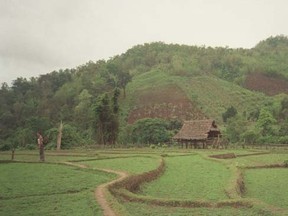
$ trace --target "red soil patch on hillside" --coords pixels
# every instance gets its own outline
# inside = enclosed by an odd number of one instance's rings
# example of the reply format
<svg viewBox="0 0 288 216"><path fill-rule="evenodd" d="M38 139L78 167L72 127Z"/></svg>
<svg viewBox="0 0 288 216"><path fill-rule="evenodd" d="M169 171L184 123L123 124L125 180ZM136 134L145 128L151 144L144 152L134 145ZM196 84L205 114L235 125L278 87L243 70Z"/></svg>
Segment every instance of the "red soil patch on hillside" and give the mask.
<svg viewBox="0 0 288 216"><path fill-rule="evenodd" d="M246 78L244 85L247 89L258 91L265 93L266 95L273 96L282 93L288 93L288 81L280 78L278 77L271 77L266 75L262 73L252 73L254 74L249 74Z"/></svg>
<svg viewBox="0 0 288 216"><path fill-rule="evenodd" d="M138 93L138 97L136 101L136 106L130 111L128 119L128 123L132 124L139 119L148 118L176 119L182 120L201 119L205 118L205 115L189 100L184 92L178 87L174 85L172 85L159 88L154 88L144 92Z"/></svg>

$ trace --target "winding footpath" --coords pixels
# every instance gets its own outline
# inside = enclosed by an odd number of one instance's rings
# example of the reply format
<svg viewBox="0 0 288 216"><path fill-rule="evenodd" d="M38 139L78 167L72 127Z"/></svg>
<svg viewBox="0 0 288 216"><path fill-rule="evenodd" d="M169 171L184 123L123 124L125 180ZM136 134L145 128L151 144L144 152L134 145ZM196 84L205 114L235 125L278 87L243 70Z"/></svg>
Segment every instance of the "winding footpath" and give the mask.
<svg viewBox="0 0 288 216"><path fill-rule="evenodd" d="M106 216L115 216L117 215L109 205L109 204L105 197L105 191L107 191L108 187L113 184L123 180L124 179L128 177L128 174L125 172L112 170L106 169L97 169L105 172L117 174L119 177L116 179L110 182L99 185L96 189L94 194L97 201L100 205L103 211L103 215Z"/></svg>
<svg viewBox="0 0 288 216"><path fill-rule="evenodd" d="M108 187L113 184L123 180L129 176L128 173L120 171L118 171L107 169L98 169L97 167L97 170L118 175L118 178L114 180L107 183L102 184L98 186L95 190L94 195L98 203L101 207L103 211L103 215L106 216L117 216L117 215L109 205L109 204L106 198L105 197L105 191L107 191ZM64 162L64 164L81 168L86 169L84 168L88 168L88 166L81 164L77 164L70 162Z"/></svg>

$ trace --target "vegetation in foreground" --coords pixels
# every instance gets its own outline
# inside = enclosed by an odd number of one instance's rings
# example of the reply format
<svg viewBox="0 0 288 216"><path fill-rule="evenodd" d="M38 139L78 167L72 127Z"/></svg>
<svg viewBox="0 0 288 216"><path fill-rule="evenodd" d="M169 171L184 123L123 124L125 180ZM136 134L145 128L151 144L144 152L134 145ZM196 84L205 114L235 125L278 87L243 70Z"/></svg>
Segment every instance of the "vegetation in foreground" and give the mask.
<svg viewBox="0 0 288 216"><path fill-rule="evenodd" d="M266 215L287 215L287 194L286 185L287 173L285 168L245 169L248 164L249 168L253 165L260 166L272 164L283 164L288 152L284 151L279 154L266 151L235 150L235 155L247 155L233 159L209 159L208 155L225 153L234 150L177 150L169 149L164 153L156 149L136 150L104 150L93 152L76 152L70 151L57 156L54 152L52 157L46 159L56 161L58 164L42 163L21 163L25 161L32 162L37 153L30 152L31 159L27 151L21 162L7 164L6 154L0 154L0 168L1 172L0 183L0 212L4 215L36 215L40 212L44 214L55 215L100 215L102 210L96 203L93 193L98 184L109 181L116 176L97 171L93 168L102 168L126 171L133 174L139 174L154 169L158 166L160 155L165 156L166 169L164 173L159 179L141 186L140 190L133 197L144 197L144 199L162 199L177 200L181 199L192 200L207 200L212 203L216 201L221 205L225 202L229 202L237 207L220 206L216 208L199 207L193 208L185 207L157 206L157 202L153 204L123 201L121 197L109 199L122 215L180 215ZM239 165L244 169L245 194L241 200L246 200L249 206L237 206L237 201L233 204L224 191L229 184L234 171ZM60 163L71 160L73 158L75 165L84 164L89 166L85 169L68 166ZM240 164L240 160L245 158L245 163ZM77 154L81 160L77 162ZM54 157L60 157L57 161Z"/></svg>
<svg viewBox="0 0 288 216"><path fill-rule="evenodd" d="M272 205L288 209L288 190L287 186L288 170L286 169L278 169L257 169L255 170L249 169L245 171L245 185L247 189L247 194L246 192L245 197L249 197L256 198L265 202Z"/></svg>
<svg viewBox="0 0 288 216"><path fill-rule="evenodd" d="M0 208L0 214L2 215L19 216L17 215L30 216L35 216L40 214L45 215L59 215L63 216L72 215L82 215L93 216L102 214L102 210L95 202L94 196L92 191L87 190L82 192L76 193L58 194L54 195L50 195L48 190L45 195L33 196L25 196L21 198L9 199L1 199Z"/></svg>
<svg viewBox="0 0 288 216"><path fill-rule="evenodd" d="M40 163L0 163L0 170L1 174L0 181L0 192L1 206L0 211L1 215L39 215L39 213L46 215L94 215L101 214L102 211L95 201L93 195L95 187L112 179L113 175L97 171L85 170L64 165Z"/></svg>
<svg viewBox="0 0 288 216"><path fill-rule="evenodd" d="M122 205L124 205L131 216L135 215L148 216L168 216L166 215L173 216L181 216L198 215L213 216L217 215L222 216L248 216L263 215L267 216L274 215L269 213L263 214L259 214L259 212L260 211L249 208L233 208L229 207L217 208L189 208L169 207L153 206L139 203L123 202Z"/></svg>
<svg viewBox="0 0 288 216"><path fill-rule="evenodd" d="M145 157L141 156L133 155L129 157L124 155L123 157L120 156L117 158L107 160L103 160L85 161L79 163L84 164L91 168L95 168L108 169L117 170L127 172L130 174L138 174L152 170L156 168L157 168L158 162L158 158L152 157Z"/></svg>
<svg viewBox="0 0 288 216"><path fill-rule="evenodd" d="M225 192L225 187L231 177L231 173L222 163L216 163L212 161L206 160L197 155L188 156L170 157L165 157L166 167L165 173L160 178L149 184L145 185L142 191L143 194L155 197L164 198L190 200L209 200L214 201L227 199Z"/></svg>

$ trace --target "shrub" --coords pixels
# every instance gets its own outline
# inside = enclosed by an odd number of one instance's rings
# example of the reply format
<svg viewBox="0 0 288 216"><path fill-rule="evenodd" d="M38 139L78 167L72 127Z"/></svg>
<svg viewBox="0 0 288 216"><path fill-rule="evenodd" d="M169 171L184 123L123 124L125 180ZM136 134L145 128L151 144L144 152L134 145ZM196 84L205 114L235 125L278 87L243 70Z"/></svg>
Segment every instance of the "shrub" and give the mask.
<svg viewBox="0 0 288 216"><path fill-rule="evenodd" d="M147 144L151 143L153 144L157 143L161 143L169 141L171 137L171 132L170 134L168 129L168 124L165 120L159 119L154 118L156 119L145 118L147 119L142 119L137 121L133 126L131 137L133 142L136 143L143 143Z"/></svg>
<svg viewBox="0 0 288 216"><path fill-rule="evenodd" d="M77 128L73 126L68 124L64 124L63 130L62 132L62 136L61 149L68 149L74 146L75 145L84 144L85 142ZM48 149L54 149L56 146L58 132L58 128L51 128L51 129L47 131L47 135L49 138L49 142L47 146L45 147Z"/></svg>
<svg viewBox="0 0 288 216"><path fill-rule="evenodd" d="M241 133L241 139L245 141L245 143L250 144L255 144L259 138L260 137L260 133L256 130L249 130L245 131L242 135Z"/></svg>
<svg viewBox="0 0 288 216"><path fill-rule="evenodd" d="M279 139L279 143L282 144L288 144L288 136L281 136Z"/></svg>
<svg viewBox="0 0 288 216"><path fill-rule="evenodd" d="M243 141L240 139L242 138L241 135L242 134L247 130L247 127L248 123L246 119L239 115L234 116L236 117L232 117L227 120L227 124L225 134L227 138L231 143L235 143Z"/></svg>
<svg viewBox="0 0 288 216"><path fill-rule="evenodd" d="M55 150L57 148L56 143L57 142L49 142L45 147L46 150Z"/></svg>
<svg viewBox="0 0 288 216"><path fill-rule="evenodd" d="M228 119L233 117L237 115L237 110L232 106L228 108L222 115L223 122L227 122Z"/></svg>
<svg viewBox="0 0 288 216"><path fill-rule="evenodd" d="M26 145L25 149L31 150L35 150L37 147L37 145L35 144L30 144Z"/></svg>
<svg viewBox="0 0 288 216"><path fill-rule="evenodd" d="M11 150L11 144L10 143L6 141L6 142L0 144L0 151L6 151Z"/></svg>
<svg viewBox="0 0 288 216"><path fill-rule="evenodd" d="M260 137L258 140L258 143L263 144L275 144L279 142L278 139L278 137L274 136L262 136L264 137Z"/></svg>

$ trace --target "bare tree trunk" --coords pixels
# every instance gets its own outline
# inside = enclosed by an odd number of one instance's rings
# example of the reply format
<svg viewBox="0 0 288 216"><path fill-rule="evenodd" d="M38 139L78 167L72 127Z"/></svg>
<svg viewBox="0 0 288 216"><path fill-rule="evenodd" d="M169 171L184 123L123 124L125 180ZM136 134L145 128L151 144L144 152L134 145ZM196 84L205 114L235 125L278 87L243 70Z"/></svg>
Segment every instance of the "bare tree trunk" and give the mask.
<svg viewBox="0 0 288 216"><path fill-rule="evenodd" d="M61 150L61 145L62 137L63 125L62 121L61 121L58 132L57 141L57 151L60 150Z"/></svg>
<svg viewBox="0 0 288 216"><path fill-rule="evenodd" d="M15 148L12 149L11 160L14 160L15 152Z"/></svg>

